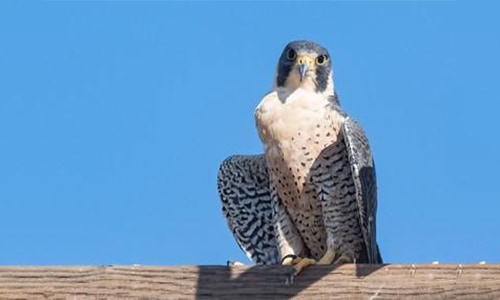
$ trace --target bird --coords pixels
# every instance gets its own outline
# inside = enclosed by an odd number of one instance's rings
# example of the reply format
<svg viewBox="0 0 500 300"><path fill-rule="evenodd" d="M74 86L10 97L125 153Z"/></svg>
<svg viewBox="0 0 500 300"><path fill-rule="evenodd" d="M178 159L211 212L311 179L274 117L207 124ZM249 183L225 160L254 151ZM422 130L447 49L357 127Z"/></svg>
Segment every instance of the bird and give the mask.
<svg viewBox="0 0 500 300"><path fill-rule="evenodd" d="M255 264L279 264L293 266L295 275L310 265L357 263L381 264L382 259L376 239L377 186L374 160L368 139L361 125L342 109L334 85L332 59L326 48L312 41L298 40L287 44L279 57L271 91L266 94L255 109L255 120L257 131L264 148L264 153L252 155L234 155L227 158L221 163L217 177L217 186L222 206L222 212L239 246Z"/></svg>

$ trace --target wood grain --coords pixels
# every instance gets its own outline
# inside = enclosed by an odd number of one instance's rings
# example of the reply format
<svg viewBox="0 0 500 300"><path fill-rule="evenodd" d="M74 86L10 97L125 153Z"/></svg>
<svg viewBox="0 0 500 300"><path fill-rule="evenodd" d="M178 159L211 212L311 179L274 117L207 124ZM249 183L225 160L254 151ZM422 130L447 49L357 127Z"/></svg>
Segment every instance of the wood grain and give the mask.
<svg viewBox="0 0 500 300"><path fill-rule="evenodd" d="M500 299L500 265L455 265L449 264L427 265L348 265L337 266L313 266L307 269L290 283L291 268L276 266L237 266L233 267L217 266L107 266L103 267L83 266L49 266L32 267L22 266L0 266L0 299L246 299L287 299L295 297L299 299Z"/></svg>

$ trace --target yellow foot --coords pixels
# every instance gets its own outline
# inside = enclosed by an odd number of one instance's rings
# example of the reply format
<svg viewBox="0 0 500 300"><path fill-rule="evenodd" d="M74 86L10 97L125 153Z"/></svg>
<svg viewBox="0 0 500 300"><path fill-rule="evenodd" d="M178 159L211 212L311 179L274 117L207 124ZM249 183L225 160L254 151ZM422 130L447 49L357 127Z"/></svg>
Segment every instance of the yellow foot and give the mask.
<svg viewBox="0 0 500 300"><path fill-rule="evenodd" d="M355 263L353 256L351 256L347 254L343 253L339 258L334 261L334 264L338 264L353 263L353 262Z"/></svg>
<svg viewBox="0 0 500 300"><path fill-rule="evenodd" d="M283 260L282 264L285 265L293 266L294 270L295 270L294 274L295 276L299 274L303 269L311 265L312 265L316 264L316 260L310 258L294 257L288 257L284 259Z"/></svg>
<svg viewBox="0 0 500 300"><path fill-rule="evenodd" d="M299 274L302 270L308 266L313 265L317 263L316 260L309 258L296 258L293 263L295 264L293 266L295 270L295 276Z"/></svg>
<svg viewBox="0 0 500 300"><path fill-rule="evenodd" d="M332 263L336 255L335 251L329 248L325 254L323 256L318 262L319 265L327 265Z"/></svg>
<svg viewBox="0 0 500 300"><path fill-rule="evenodd" d="M336 260L335 258L338 254L333 250L332 249L328 249L326 253L323 256L318 262L317 264L319 265L338 264L350 263L354 262L354 256L346 253L341 254Z"/></svg>

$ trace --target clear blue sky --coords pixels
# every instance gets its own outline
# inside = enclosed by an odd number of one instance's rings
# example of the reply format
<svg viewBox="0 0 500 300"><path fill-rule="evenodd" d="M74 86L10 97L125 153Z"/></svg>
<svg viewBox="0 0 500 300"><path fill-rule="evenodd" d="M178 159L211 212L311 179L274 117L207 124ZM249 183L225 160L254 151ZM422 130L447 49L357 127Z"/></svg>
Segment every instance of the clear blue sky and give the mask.
<svg viewBox="0 0 500 300"><path fill-rule="evenodd" d="M375 154L379 184L378 238L384 261L396 263L454 262L471 263L482 261L500 263L500 132L500 18L500 4L477 1L378 1L258 2L70 1L39 2L1 1L0 14L0 264L224 264L228 258L248 262L235 243L222 215L216 188L216 176L219 163L228 155L258 153L263 150L254 126L253 112L262 95L270 89L278 56L287 42L296 39L311 39L329 48L333 58L336 85L343 107L365 127Z"/></svg>

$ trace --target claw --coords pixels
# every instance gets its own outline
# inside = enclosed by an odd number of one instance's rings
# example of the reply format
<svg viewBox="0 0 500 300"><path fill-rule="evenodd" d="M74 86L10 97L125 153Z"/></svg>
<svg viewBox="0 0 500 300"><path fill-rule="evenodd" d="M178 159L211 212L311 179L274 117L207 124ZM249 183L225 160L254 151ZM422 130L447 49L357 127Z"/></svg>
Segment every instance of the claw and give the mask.
<svg viewBox="0 0 500 300"><path fill-rule="evenodd" d="M286 265L291 266L294 268L294 273L293 271L292 277L298 275L302 270L308 266L313 265L317 263L316 260L309 258L304 258L290 255L290 256L285 257L282 261L282 265ZM289 283L293 283L293 278L286 280L287 284Z"/></svg>
<svg viewBox="0 0 500 300"><path fill-rule="evenodd" d="M285 283L288 287L289 286L293 285L295 275L295 271L293 268L293 271L289 273L287 277L286 278Z"/></svg>
<svg viewBox="0 0 500 300"><path fill-rule="evenodd" d="M293 266L295 270L294 275L296 276L305 268L311 265L315 265L317 263L316 260L309 258L303 258L297 257L293 262Z"/></svg>

